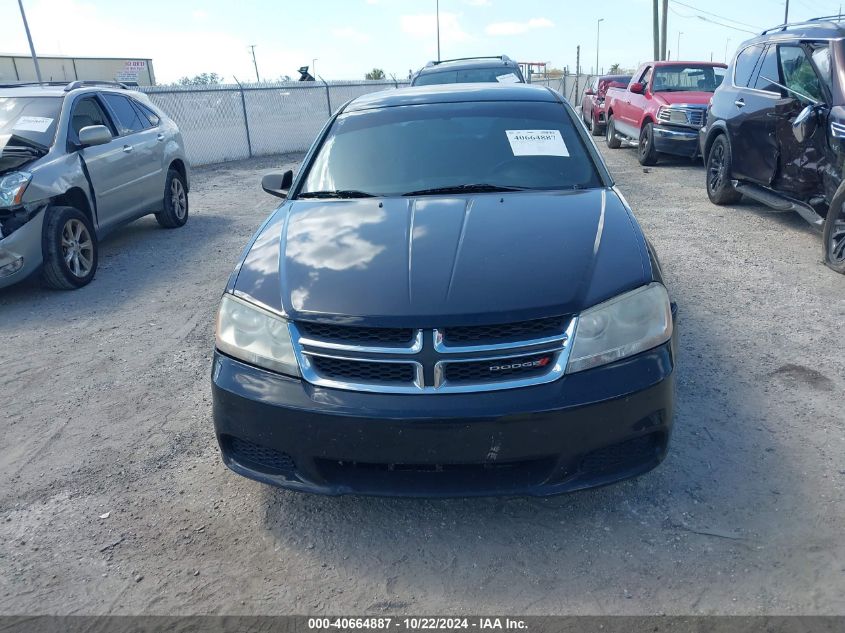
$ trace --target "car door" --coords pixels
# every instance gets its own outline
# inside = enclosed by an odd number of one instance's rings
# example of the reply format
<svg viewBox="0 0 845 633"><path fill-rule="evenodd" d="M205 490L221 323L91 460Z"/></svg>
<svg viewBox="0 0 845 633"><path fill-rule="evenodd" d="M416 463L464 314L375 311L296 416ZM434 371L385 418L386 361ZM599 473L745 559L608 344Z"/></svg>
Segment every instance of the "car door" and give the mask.
<svg viewBox="0 0 845 633"><path fill-rule="evenodd" d="M161 205L164 192L163 188L162 145L158 140L158 131L134 104L130 96L104 91L101 95L106 104L118 129L125 160L119 166L125 176L125 186L132 199L121 212L121 220L130 220Z"/></svg>
<svg viewBox="0 0 845 633"><path fill-rule="evenodd" d="M826 172L828 156L826 131L830 100L830 55L828 42L810 42L806 41L778 45L777 61L782 85L789 89L775 110L774 119L775 134L779 148L777 172L774 183L777 189L796 197L808 199L824 192L823 176ZM798 114L809 105L814 105L817 127L811 136L799 142L793 132L793 123Z"/></svg>
<svg viewBox="0 0 845 633"><path fill-rule="evenodd" d="M775 109L782 99L779 90L769 80L774 79L777 83L776 46L759 43L747 47L738 54L734 64L734 71L730 86L726 86L719 98L728 102L722 106L729 110L725 117L730 138L732 154L732 176L770 186L777 168L777 141L775 137Z"/></svg>
<svg viewBox="0 0 845 633"><path fill-rule="evenodd" d="M68 139L71 145L79 148L78 152L91 184L92 192L96 207L96 219L99 231L107 230L117 223L122 212L131 202L131 194L125 186L125 179L119 167L124 161L123 143L117 134L115 125L107 113L103 105L93 93L76 98L72 106L68 132ZM87 147L79 147L79 130L92 125L104 125L111 131L113 138L111 142L102 145Z"/></svg>
<svg viewBox="0 0 845 633"><path fill-rule="evenodd" d="M622 125L617 125L621 132L633 138L639 138L639 126L640 116L645 106L649 89L654 66L646 65L635 81L643 86L643 94L636 93L631 91L629 86L625 94L625 104L621 118Z"/></svg>

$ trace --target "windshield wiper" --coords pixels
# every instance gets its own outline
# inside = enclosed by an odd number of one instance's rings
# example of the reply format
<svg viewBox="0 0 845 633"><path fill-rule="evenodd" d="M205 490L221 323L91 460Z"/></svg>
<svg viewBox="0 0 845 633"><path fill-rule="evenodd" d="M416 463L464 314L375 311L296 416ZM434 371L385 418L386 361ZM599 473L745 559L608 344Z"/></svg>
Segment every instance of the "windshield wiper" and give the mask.
<svg viewBox="0 0 845 633"><path fill-rule="evenodd" d="M297 198L366 198L375 197L374 194L356 190L329 190L327 191L315 191L305 192L298 194Z"/></svg>
<svg viewBox="0 0 845 633"><path fill-rule="evenodd" d="M412 196L431 195L453 193L473 193L496 192L523 191L529 189L525 187L505 186L483 183L476 183L474 184L464 184L417 190L401 194L404 196Z"/></svg>

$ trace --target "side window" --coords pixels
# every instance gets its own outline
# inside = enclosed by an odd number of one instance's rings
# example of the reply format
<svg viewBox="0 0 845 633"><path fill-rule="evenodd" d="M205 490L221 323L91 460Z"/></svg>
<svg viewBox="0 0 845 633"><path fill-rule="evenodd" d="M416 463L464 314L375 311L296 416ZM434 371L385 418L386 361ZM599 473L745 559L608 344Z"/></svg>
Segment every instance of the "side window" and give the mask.
<svg viewBox="0 0 845 633"><path fill-rule="evenodd" d="M116 117L116 123L119 129L120 135L124 135L134 133L150 127L149 122L141 119L141 115L132 104L127 97L103 92L102 96Z"/></svg>
<svg viewBox="0 0 845 633"><path fill-rule="evenodd" d="M823 83L827 86L828 90L832 89L831 59L830 48L828 43L822 44L811 44L812 50L812 57Z"/></svg>
<svg viewBox="0 0 845 633"><path fill-rule="evenodd" d="M771 92L777 94L781 94L781 89L771 82L783 83L779 73L777 58L777 47L773 45L768 47L760 65L760 69L757 74L757 78L754 85L755 89Z"/></svg>
<svg viewBox="0 0 845 633"><path fill-rule="evenodd" d="M133 99L132 102L139 111L142 117L143 118L147 119L152 127L158 126L160 122L160 117L148 107L141 103Z"/></svg>
<svg viewBox="0 0 845 633"><path fill-rule="evenodd" d="M737 56L734 63L734 73L733 82L736 87L748 87L755 68L762 52L762 45L752 45L742 50Z"/></svg>
<svg viewBox="0 0 845 633"><path fill-rule="evenodd" d="M87 97L79 100L74 104L70 124L70 132L71 140L77 141L80 130L85 127L97 125L104 125L114 132L107 116L95 98L91 97Z"/></svg>
<svg viewBox="0 0 845 633"><path fill-rule="evenodd" d="M800 45L778 45L779 63L784 85L794 91L818 101L824 101L821 85L809 59Z"/></svg>
<svg viewBox="0 0 845 633"><path fill-rule="evenodd" d="M653 68L649 66L643 73L638 81L640 83L644 86L648 85L651 79Z"/></svg>

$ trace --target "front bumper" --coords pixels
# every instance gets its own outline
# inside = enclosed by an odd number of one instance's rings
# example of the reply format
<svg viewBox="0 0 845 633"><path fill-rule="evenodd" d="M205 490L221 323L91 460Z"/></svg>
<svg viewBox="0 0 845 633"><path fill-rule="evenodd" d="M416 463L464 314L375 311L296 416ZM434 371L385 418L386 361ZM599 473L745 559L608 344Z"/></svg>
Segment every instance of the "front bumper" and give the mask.
<svg viewBox="0 0 845 633"><path fill-rule="evenodd" d="M28 221L8 236L0 240L0 288L17 283L39 268L43 261L42 248L42 235L45 212L41 209Z"/></svg>
<svg viewBox="0 0 845 633"><path fill-rule="evenodd" d="M697 156L699 152L699 134L697 130L691 128L673 127L661 125L655 125L653 129L655 150L662 153L689 157L693 158Z"/></svg>
<svg viewBox="0 0 845 633"><path fill-rule="evenodd" d="M237 473L256 480L296 490L317 493L404 496L550 495L609 483L646 472L656 466L665 455L672 426L674 378L674 354L672 342L615 364L566 376L552 383L514 390L470 394L400 395L362 393L317 387L300 380L257 369L215 352L212 378L215 429L225 464Z"/></svg>

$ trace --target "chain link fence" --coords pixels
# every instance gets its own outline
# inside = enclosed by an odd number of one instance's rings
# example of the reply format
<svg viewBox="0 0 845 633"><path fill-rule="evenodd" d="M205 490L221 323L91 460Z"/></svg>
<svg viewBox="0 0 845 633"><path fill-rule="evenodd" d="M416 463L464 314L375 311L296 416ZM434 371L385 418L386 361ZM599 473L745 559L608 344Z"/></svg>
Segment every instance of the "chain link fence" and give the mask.
<svg viewBox="0 0 845 633"><path fill-rule="evenodd" d="M532 78L532 84L537 85L545 85L561 93L569 102L576 109L580 107L583 97L584 92L597 76L595 75L581 74L577 75L571 74L567 74L560 77L547 79Z"/></svg>
<svg viewBox="0 0 845 633"><path fill-rule="evenodd" d="M177 123L183 136L188 160L195 166L259 156L307 150L314 138L332 112L352 98L365 94L405 86L408 82L394 81L365 81L361 82L296 82L222 85L195 87L154 86L139 88L160 108Z"/></svg>

